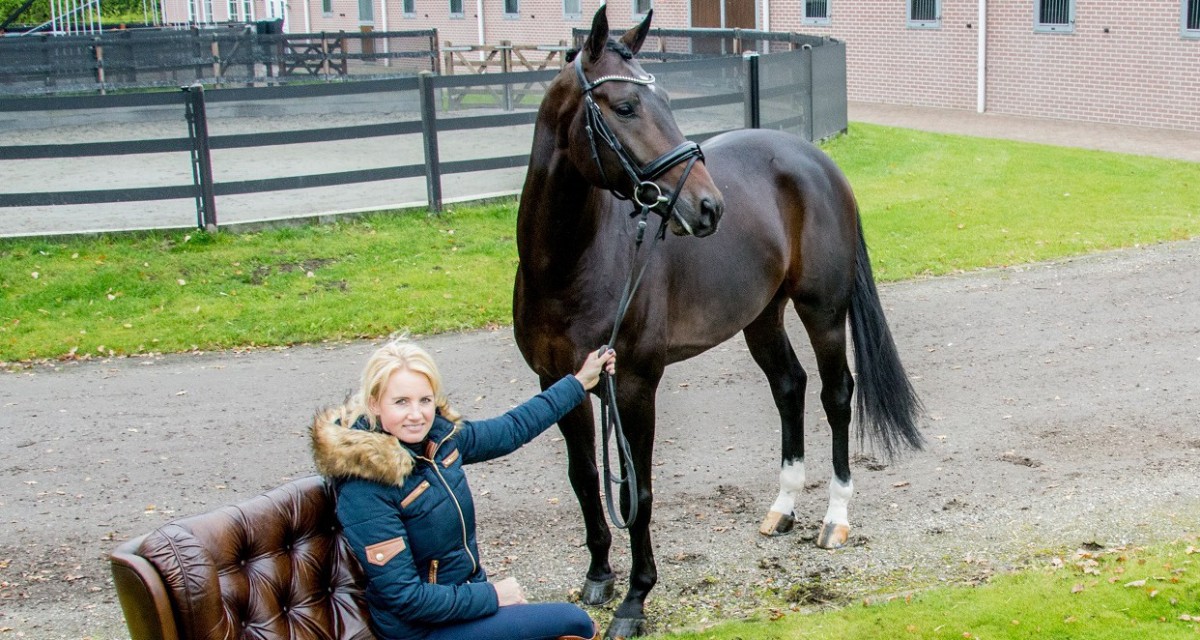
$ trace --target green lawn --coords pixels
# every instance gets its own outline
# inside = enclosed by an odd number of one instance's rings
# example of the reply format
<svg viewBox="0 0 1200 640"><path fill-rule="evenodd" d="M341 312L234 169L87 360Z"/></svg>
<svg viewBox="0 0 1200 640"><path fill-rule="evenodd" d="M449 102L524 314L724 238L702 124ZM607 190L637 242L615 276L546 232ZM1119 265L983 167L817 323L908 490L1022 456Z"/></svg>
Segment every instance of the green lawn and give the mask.
<svg viewBox="0 0 1200 640"><path fill-rule="evenodd" d="M905 596L881 597L837 609L805 614L776 608L753 620L723 623L707 630L661 636L675 640L830 640L942 639L947 640L1168 640L1200 637L1200 539L1193 537L1148 548L1129 547L1078 550L1039 560L1023 571L999 575L979 587L936 588Z"/></svg>
<svg viewBox="0 0 1200 640"><path fill-rule="evenodd" d="M342 223L241 234L182 232L40 240L0 240L0 360L9 364L46 359L275 345L383 336L400 330L418 334L469 329L511 322L511 281L515 270L515 200L483 206L455 208L436 218L420 212L385 213ZM894 280L1039 260L1117 247L1187 238L1200 234L1200 164L1003 141L934 134L855 123L848 134L825 145L847 173L858 195L878 279Z"/></svg>

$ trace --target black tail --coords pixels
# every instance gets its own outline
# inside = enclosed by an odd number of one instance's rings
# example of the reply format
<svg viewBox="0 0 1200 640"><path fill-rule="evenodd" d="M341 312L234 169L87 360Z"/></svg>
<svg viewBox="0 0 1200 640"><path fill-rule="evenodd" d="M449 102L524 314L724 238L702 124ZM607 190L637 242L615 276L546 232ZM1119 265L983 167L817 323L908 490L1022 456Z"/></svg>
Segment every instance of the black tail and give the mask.
<svg viewBox="0 0 1200 640"><path fill-rule="evenodd" d="M854 349L857 394L856 405L860 427L859 440L867 433L875 444L881 447L889 460L894 458L902 445L917 450L923 448L924 440L917 428L917 419L924 411L901 363L880 302L874 280L860 218L858 224L858 245L856 253L856 275L849 313Z"/></svg>

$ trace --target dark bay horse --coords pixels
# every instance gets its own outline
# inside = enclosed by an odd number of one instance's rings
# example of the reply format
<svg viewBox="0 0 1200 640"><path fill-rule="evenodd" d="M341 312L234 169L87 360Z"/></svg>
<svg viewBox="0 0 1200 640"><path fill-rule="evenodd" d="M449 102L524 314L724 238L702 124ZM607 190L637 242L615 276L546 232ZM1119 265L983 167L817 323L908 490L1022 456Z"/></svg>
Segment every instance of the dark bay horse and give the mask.
<svg viewBox="0 0 1200 640"><path fill-rule="evenodd" d="M853 491L849 461L849 428L855 380L847 363L847 320L854 340L859 425L889 457L903 447L921 448L922 440L916 426L921 406L899 360L876 291L854 197L844 175L822 151L795 136L764 130L728 132L705 143L702 154L683 138L671 114L666 94L634 59L649 30L650 16L618 39L610 39L605 7L600 7L585 46L549 86L536 123L529 168L519 207L517 241L520 258L514 293L514 328L518 347L545 387L574 371L586 353L607 342L615 324L614 313L632 264L645 262L644 279L630 303L615 344L619 359L614 391L637 478L636 496L621 490L621 503L628 510L632 557L629 590L606 634L611 638L636 635L642 630L644 601L657 579L649 528L652 513L651 462L655 425L656 390L666 366L690 358L743 332L752 357L766 375L783 424L780 489L759 530L769 536L792 529L795 501L804 488L803 416L807 375L797 359L783 324L786 306L795 306L813 346L822 386L820 397L832 431L834 469L828 507L816 544L829 549L844 545L850 533L848 510ZM582 509L591 559L582 595L586 604L600 604L613 596L615 578L609 560L611 536L602 505L592 404L586 402L559 422L569 455L568 474ZM631 218L629 198L661 216L673 235L647 251L635 251L636 219Z"/></svg>

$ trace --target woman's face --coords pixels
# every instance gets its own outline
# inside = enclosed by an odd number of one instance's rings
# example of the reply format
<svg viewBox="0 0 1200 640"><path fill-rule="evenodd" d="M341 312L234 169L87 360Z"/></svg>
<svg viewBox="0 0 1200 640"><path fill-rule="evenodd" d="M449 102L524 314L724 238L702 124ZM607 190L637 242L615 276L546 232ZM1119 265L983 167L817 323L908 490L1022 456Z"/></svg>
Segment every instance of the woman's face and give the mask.
<svg viewBox="0 0 1200 640"><path fill-rule="evenodd" d="M425 375L406 369L401 369L392 373L379 396L371 401L369 408L378 418L383 429L407 444L418 444L425 439L433 423L436 408L434 392L429 380Z"/></svg>

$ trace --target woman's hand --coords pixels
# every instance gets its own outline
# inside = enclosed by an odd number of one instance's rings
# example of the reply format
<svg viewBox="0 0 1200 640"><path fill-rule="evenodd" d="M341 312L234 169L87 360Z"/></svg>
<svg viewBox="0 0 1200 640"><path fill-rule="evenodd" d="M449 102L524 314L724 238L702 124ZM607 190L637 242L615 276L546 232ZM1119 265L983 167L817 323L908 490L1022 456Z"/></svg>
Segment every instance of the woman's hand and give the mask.
<svg viewBox="0 0 1200 640"><path fill-rule="evenodd" d="M517 604L526 604L527 602L522 589L514 577L511 577L492 583L497 595L499 607Z"/></svg>
<svg viewBox="0 0 1200 640"><path fill-rule="evenodd" d="M597 351L589 353L583 365L575 375L585 390L590 390L598 383L600 374L602 370L610 374L615 373L616 354L612 348L603 347Z"/></svg>

